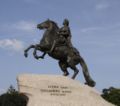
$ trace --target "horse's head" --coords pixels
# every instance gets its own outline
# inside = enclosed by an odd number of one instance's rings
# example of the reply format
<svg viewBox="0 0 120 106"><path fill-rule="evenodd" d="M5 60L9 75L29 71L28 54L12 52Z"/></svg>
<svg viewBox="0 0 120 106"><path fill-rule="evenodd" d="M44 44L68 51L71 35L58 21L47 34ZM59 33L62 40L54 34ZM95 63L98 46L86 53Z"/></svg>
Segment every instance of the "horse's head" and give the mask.
<svg viewBox="0 0 120 106"><path fill-rule="evenodd" d="M58 36L57 31L58 31L58 27L56 23L55 22L48 19L48 20L45 21L37 25L37 28L43 30L41 29L46 29L40 42L40 43L41 49L42 47L45 51L49 51L52 46L52 45L54 41L54 38L55 40Z"/></svg>
<svg viewBox="0 0 120 106"><path fill-rule="evenodd" d="M48 29L50 26L50 20L49 19L37 25L37 28L40 29Z"/></svg>
<svg viewBox="0 0 120 106"><path fill-rule="evenodd" d="M51 29L49 28L53 29L51 28L57 28L58 30L58 27L56 23L48 19L48 20L45 21L37 25L37 28L40 29Z"/></svg>

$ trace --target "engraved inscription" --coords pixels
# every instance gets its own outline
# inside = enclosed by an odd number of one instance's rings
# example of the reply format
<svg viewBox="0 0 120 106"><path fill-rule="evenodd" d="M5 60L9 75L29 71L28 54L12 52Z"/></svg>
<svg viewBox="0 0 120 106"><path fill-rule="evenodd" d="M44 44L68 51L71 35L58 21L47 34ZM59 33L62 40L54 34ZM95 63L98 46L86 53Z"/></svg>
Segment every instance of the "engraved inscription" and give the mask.
<svg viewBox="0 0 120 106"><path fill-rule="evenodd" d="M41 91L44 95L44 93L52 96L65 96L71 94L72 92L70 88L66 86L50 85L49 84L46 88L42 89L40 89L40 93Z"/></svg>

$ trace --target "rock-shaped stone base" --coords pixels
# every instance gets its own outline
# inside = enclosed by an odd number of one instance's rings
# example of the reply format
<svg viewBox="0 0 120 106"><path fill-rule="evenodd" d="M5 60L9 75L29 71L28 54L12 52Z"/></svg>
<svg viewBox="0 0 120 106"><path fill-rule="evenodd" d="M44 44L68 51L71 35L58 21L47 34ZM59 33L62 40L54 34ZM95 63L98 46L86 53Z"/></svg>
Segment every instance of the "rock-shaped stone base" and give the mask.
<svg viewBox="0 0 120 106"><path fill-rule="evenodd" d="M77 81L71 79L67 77L60 76L54 75L37 75L29 74L25 74L23 75L19 75L17 79L18 80L18 84L19 92L24 93L29 98L28 105L26 106L114 106L103 99L100 95L95 89L90 87L86 85L84 85Z"/></svg>

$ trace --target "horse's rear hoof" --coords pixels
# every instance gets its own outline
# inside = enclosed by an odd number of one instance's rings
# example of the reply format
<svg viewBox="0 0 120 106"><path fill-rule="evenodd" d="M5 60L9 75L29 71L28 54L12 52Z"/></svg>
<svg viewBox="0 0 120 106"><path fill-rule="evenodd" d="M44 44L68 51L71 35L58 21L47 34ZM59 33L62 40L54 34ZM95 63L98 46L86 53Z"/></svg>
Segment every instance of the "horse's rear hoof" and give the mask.
<svg viewBox="0 0 120 106"><path fill-rule="evenodd" d="M91 87L93 87L97 84L96 83L95 81L92 81L88 83L86 82L85 84Z"/></svg>
<svg viewBox="0 0 120 106"><path fill-rule="evenodd" d="M66 72L62 75L64 76L68 76L69 74L70 73Z"/></svg>
<svg viewBox="0 0 120 106"><path fill-rule="evenodd" d="M93 81L92 80L91 87L93 87L97 84L95 83L97 82Z"/></svg>
<svg viewBox="0 0 120 106"><path fill-rule="evenodd" d="M36 60L37 59L38 61L39 57L38 56L34 56Z"/></svg>
<svg viewBox="0 0 120 106"><path fill-rule="evenodd" d="M72 79L75 79L79 71L76 71L72 77Z"/></svg>

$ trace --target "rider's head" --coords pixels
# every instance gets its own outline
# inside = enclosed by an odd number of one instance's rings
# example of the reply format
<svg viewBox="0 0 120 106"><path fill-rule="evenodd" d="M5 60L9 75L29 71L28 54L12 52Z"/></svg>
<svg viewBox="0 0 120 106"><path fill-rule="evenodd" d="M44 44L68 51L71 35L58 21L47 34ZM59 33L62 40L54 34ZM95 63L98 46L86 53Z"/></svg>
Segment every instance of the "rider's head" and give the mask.
<svg viewBox="0 0 120 106"><path fill-rule="evenodd" d="M69 20L68 19L64 19L63 24L64 25L70 26L69 25Z"/></svg>

